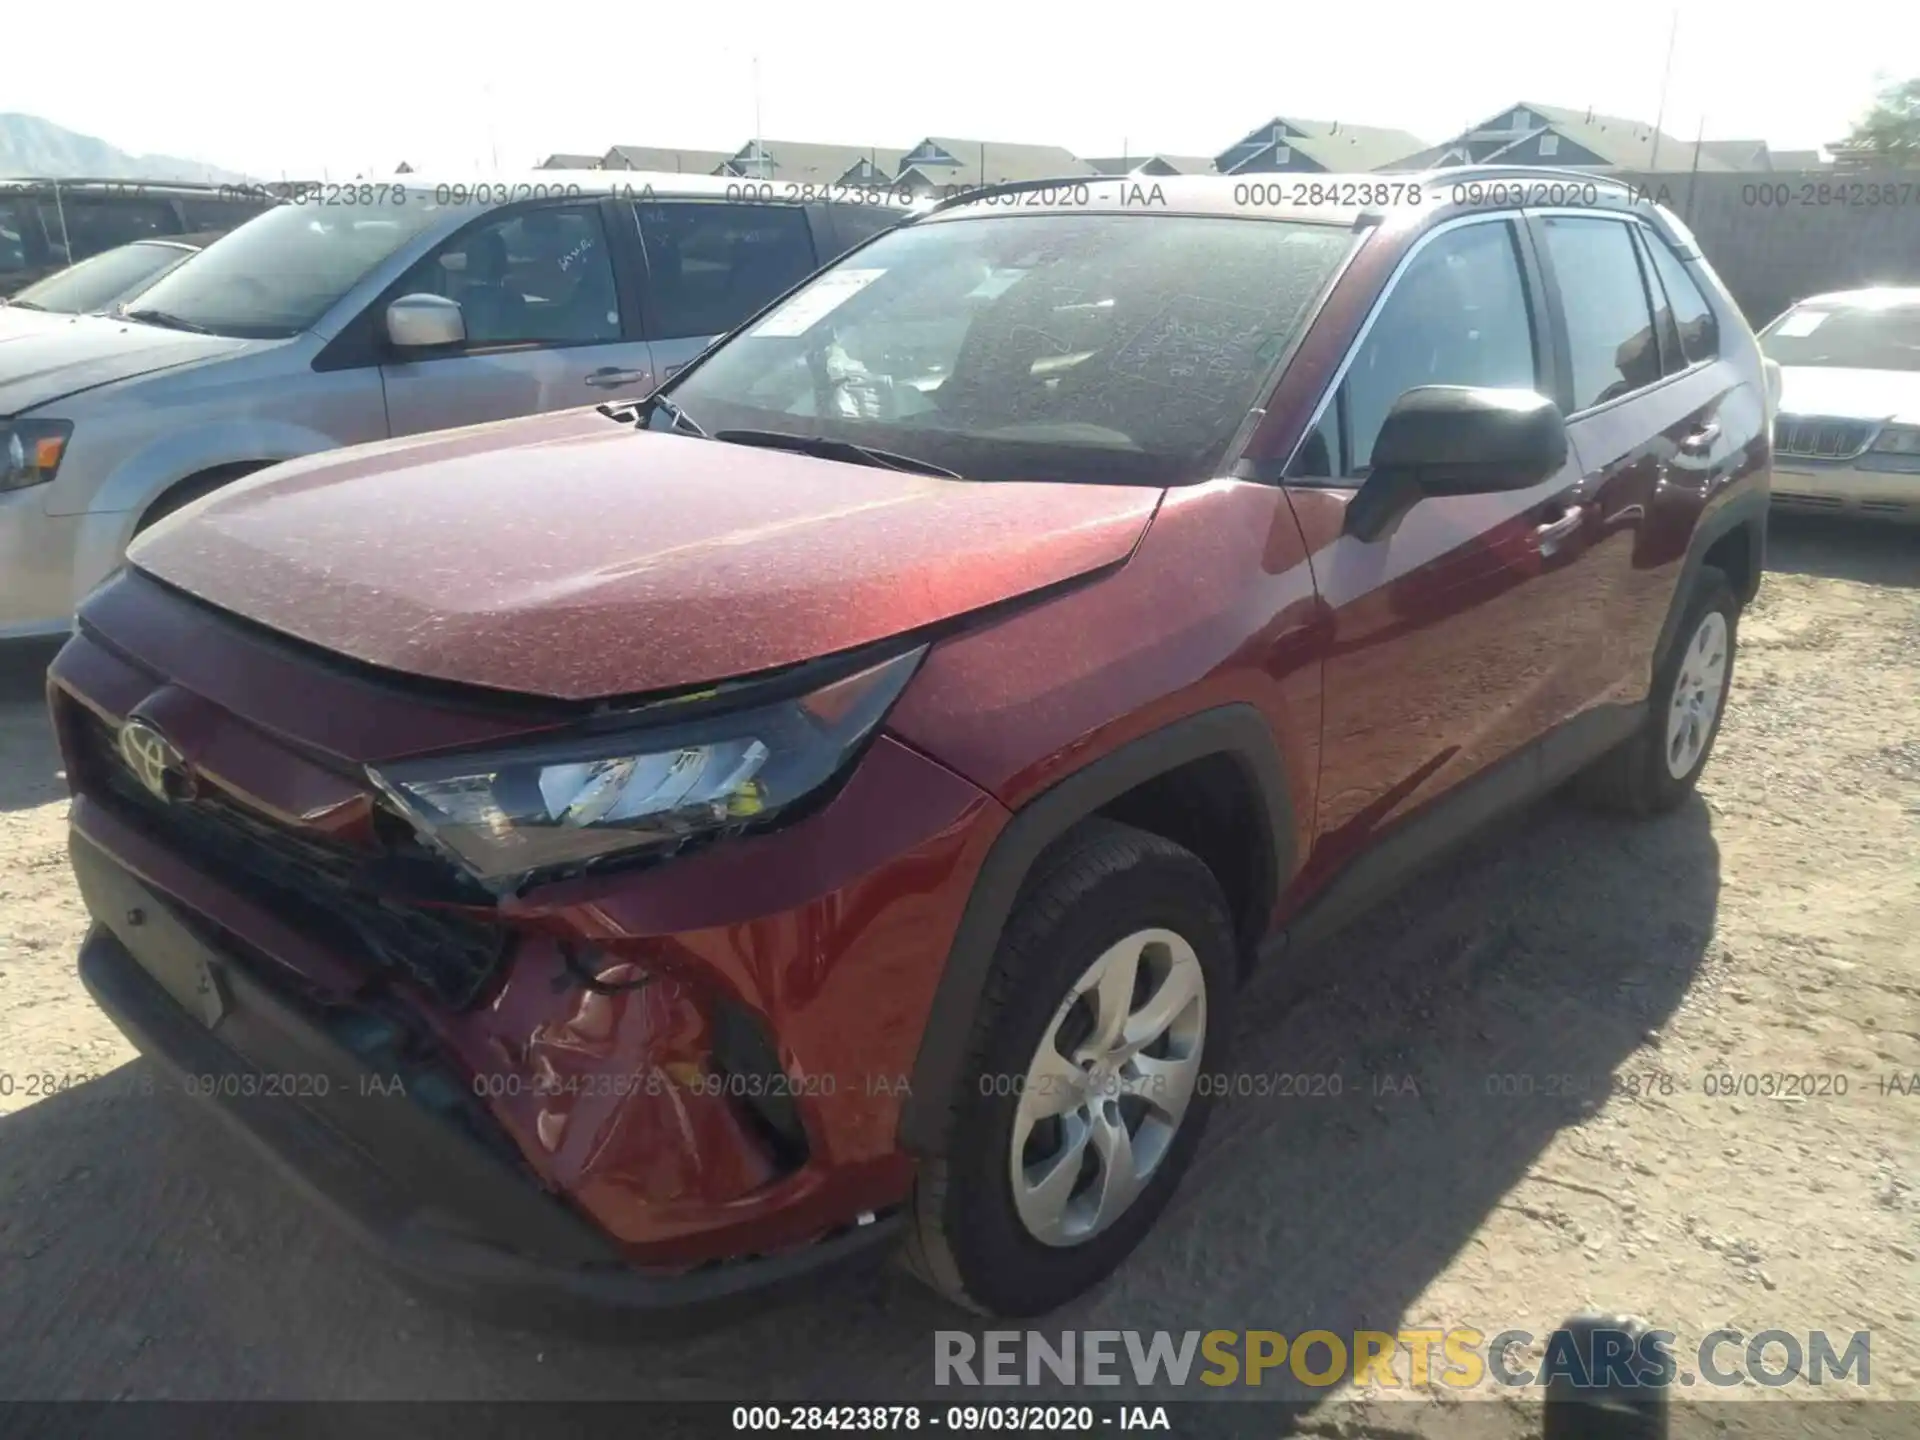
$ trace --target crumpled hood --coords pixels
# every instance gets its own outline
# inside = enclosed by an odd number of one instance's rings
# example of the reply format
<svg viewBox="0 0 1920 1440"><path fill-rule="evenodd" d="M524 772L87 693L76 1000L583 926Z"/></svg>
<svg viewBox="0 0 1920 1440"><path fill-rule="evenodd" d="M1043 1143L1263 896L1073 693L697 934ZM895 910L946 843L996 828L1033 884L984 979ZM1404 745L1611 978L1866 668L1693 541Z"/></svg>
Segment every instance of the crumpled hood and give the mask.
<svg viewBox="0 0 1920 1440"><path fill-rule="evenodd" d="M1910 372L1812 366L1782 367L1781 415L1888 420L1920 424L1920 372Z"/></svg>
<svg viewBox="0 0 1920 1440"><path fill-rule="evenodd" d="M931 624L1124 560L1146 526L1162 492L1139 486L948 481L683 436L639 432L584 409L354 448L277 465L186 508L142 535L128 553L135 566L210 603L340 654L403 673L573 700L670 689L786 666Z"/></svg>
<svg viewBox="0 0 1920 1440"><path fill-rule="evenodd" d="M97 316L41 315L30 321L31 311L15 311L0 328L0 415L15 415L83 391L150 372L172 368L245 349L261 342L174 330Z"/></svg>

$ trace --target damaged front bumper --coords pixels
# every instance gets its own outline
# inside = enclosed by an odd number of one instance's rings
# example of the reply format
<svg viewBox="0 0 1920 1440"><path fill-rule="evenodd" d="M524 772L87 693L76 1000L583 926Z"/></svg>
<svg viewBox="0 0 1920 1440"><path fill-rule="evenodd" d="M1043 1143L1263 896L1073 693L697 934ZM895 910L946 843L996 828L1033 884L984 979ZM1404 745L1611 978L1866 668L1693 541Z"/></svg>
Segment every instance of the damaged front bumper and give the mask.
<svg viewBox="0 0 1920 1440"><path fill-rule="evenodd" d="M511 1147L491 1143L484 1126L466 1123L458 1091L372 1060L352 1015L329 1014L282 990L220 943L217 933L146 885L77 829L69 847L82 894L96 921L80 951L79 973L96 1002L172 1084L214 1105L289 1180L400 1273L428 1287L518 1317L609 1310L680 1326L703 1317L717 1319L860 1261L896 1238L899 1216L880 1216L785 1253L732 1259L674 1273L644 1272L626 1263L610 1239L513 1161Z"/></svg>

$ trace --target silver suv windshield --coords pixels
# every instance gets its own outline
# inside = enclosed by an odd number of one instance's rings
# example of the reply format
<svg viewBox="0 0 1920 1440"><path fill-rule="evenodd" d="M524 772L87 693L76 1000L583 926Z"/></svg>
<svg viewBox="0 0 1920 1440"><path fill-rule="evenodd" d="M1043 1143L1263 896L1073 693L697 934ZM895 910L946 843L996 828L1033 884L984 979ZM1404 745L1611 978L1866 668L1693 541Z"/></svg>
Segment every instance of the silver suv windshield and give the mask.
<svg viewBox="0 0 1920 1440"><path fill-rule="evenodd" d="M848 442L901 455L975 479L1075 480L1166 485L1209 478L1352 240L1343 226L1235 218L1103 213L1049 213L931 221L889 233L821 275L715 352L668 392L685 416L722 441L730 429ZM648 425L671 429L670 416L656 406Z"/></svg>
<svg viewBox="0 0 1920 1440"><path fill-rule="evenodd" d="M274 207L219 240L166 275L139 296L130 311L135 318L150 314L157 323L242 338L285 338L309 328L364 275L413 238L443 221L452 207L436 205L428 197L406 192L403 203L346 204L288 203Z"/></svg>

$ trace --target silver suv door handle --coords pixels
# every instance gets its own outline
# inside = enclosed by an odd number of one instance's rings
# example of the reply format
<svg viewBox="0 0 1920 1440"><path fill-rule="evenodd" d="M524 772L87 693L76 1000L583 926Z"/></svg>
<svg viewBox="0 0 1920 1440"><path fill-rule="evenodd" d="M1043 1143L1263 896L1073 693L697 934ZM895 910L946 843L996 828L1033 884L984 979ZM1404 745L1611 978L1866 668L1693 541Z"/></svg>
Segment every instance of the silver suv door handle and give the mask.
<svg viewBox="0 0 1920 1440"><path fill-rule="evenodd" d="M648 372L641 370L625 370L612 367L604 367L588 374L585 378L585 383L596 388L616 388L644 382L648 377Z"/></svg>

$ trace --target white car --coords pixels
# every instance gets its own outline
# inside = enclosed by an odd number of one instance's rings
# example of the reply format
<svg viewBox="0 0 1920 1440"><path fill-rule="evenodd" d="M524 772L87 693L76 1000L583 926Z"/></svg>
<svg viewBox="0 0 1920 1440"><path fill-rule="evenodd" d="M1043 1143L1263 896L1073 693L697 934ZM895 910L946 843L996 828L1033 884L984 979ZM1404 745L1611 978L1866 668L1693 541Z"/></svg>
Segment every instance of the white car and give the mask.
<svg viewBox="0 0 1920 1440"><path fill-rule="evenodd" d="M1775 429L1774 507L1784 511L1840 513L1920 525L1920 289L1888 287L1827 294L1801 301L1759 333L1763 353L1782 367L1782 390Z"/></svg>

